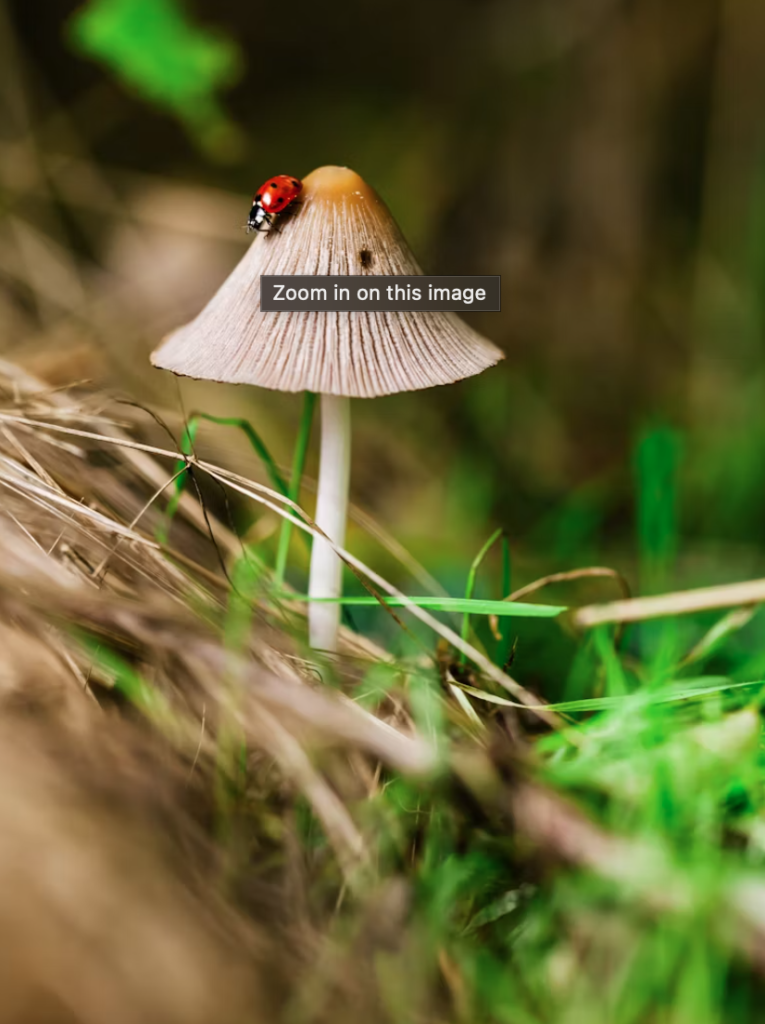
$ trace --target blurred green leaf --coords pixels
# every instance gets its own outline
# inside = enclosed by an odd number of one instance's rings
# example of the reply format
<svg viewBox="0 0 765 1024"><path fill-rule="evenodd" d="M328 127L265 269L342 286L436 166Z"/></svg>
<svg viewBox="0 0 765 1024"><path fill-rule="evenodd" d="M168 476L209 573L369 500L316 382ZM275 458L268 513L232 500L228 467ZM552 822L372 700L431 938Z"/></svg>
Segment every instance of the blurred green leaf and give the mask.
<svg viewBox="0 0 765 1024"><path fill-rule="evenodd" d="M638 496L637 514L639 543L644 593L666 588L677 545L676 478L679 444L676 433L664 426L646 432L639 441L636 453L636 469Z"/></svg>
<svg viewBox="0 0 765 1024"><path fill-rule="evenodd" d="M638 442L635 459L637 494L637 523L640 566L641 589L646 595L670 588L678 544L677 501L677 475L680 451L679 438L675 431L665 426L656 426L645 431ZM657 675L669 670L680 655L681 641L675 620L643 623L636 632L643 658Z"/></svg>
<svg viewBox="0 0 765 1024"><path fill-rule="evenodd" d="M227 135L229 142L236 130L217 103L216 93L239 78L243 64L241 52L234 41L217 32L199 27L191 21L179 0L92 0L77 12L70 23L70 35L74 45L80 52L107 65L121 81L150 103L171 113L184 123L188 130L206 144L220 143Z"/></svg>

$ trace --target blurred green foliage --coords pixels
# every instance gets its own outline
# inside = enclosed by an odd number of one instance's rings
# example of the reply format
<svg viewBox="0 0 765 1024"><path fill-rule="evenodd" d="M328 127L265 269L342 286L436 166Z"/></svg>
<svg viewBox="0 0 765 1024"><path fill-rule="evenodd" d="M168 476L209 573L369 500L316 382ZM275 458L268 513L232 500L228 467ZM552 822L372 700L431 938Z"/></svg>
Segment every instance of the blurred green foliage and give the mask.
<svg viewBox="0 0 765 1024"><path fill-rule="evenodd" d="M675 433L666 428L659 428L646 432L639 440L636 451L638 541L641 564L641 588L644 593L656 592L670 585L672 565L677 549L677 480L678 440Z"/></svg>
<svg viewBox="0 0 765 1024"><path fill-rule="evenodd" d="M225 141L232 144L235 130L218 102L217 95L221 89L234 83L243 71L241 53L235 42L222 34L198 27L190 20L180 0L92 0L70 20L70 36L75 46L83 53L108 65L118 78L149 102L172 113L213 153L226 151Z"/></svg>

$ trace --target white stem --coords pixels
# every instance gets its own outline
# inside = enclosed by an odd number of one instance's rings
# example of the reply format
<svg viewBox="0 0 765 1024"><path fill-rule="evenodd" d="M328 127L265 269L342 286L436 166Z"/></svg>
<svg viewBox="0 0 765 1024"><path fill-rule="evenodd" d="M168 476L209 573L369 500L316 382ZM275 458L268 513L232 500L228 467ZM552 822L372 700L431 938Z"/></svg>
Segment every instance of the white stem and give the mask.
<svg viewBox="0 0 765 1024"><path fill-rule="evenodd" d="M335 544L341 547L345 545L350 469L351 437L350 398L321 394L321 446L316 515L316 523ZM314 537L311 560L309 587L309 597L339 598L342 594L342 563L328 543L319 537ZM309 642L314 649L336 651L341 605L333 603L309 603Z"/></svg>

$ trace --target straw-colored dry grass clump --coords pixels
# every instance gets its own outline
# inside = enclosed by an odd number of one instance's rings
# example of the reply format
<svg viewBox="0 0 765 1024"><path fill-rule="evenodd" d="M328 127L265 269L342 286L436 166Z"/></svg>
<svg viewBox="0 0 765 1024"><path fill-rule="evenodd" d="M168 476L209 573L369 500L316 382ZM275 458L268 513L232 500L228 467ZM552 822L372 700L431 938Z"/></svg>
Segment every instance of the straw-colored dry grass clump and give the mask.
<svg viewBox="0 0 765 1024"><path fill-rule="evenodd" d="M231 594L197 501L184 498L172 529L172 548L163 550L153 536L162 514L152 499L174 472L173 461L153 459L112 418L135 419L136 410L112 402L109 416L99 413L96 400L49 391L10 365L0 368L0 703L0 768L6 781L0 792L0 933L3 937L0 1021L171 1022L273 1020L274 1007L314 955L317 936L307 912L309 888L326 874L329 892L364 875L368 852L343 800L363 796L380 760L411 770L423 768L430 755L412 733L401 707L375 718L336 694L320 690L287 632L277 629L256 606L254 623L236 650L224 638ZM313 808L330 845L312 864L300 847L294 810L298 798ZM242 548L223 524L215 523L216 545L229 565ZM342 750L358 767L338 788L328 783ZM323 750L324 772L316 769L313 755Z"/></svg>

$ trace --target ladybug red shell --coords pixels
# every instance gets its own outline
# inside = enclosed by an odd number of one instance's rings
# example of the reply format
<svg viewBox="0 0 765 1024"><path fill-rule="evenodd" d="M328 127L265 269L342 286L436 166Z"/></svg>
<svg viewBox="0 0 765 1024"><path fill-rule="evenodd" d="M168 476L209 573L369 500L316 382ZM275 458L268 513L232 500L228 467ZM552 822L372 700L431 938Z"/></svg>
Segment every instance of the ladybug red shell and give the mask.
<svg viewBox="0 0 765 1024"><path fill-rule="evenodd" d="M253 204L249 214L246 227L248 232L252 230L267 230L273 223L274 216L283 212L293 203L302 190L302 182L294 177L283 175L278 175L266 180L253 198Z"/></svg>

